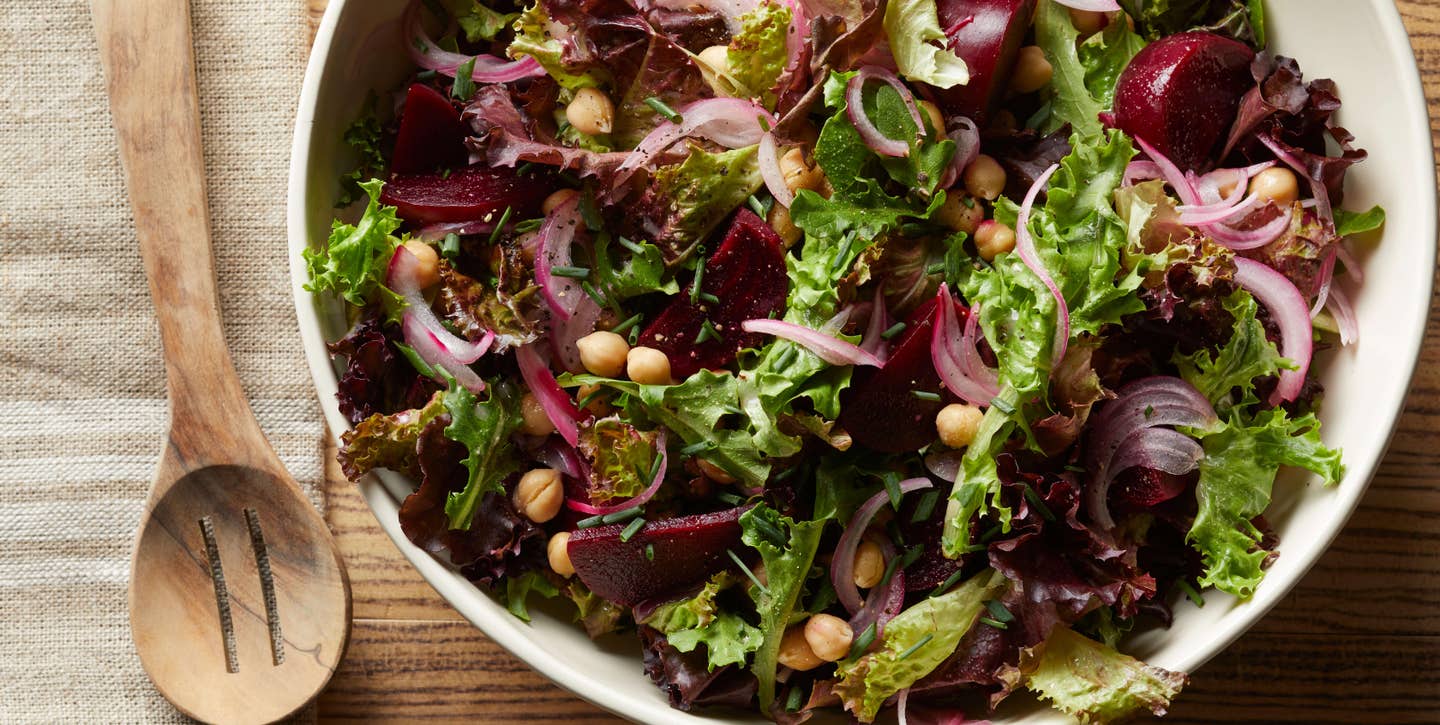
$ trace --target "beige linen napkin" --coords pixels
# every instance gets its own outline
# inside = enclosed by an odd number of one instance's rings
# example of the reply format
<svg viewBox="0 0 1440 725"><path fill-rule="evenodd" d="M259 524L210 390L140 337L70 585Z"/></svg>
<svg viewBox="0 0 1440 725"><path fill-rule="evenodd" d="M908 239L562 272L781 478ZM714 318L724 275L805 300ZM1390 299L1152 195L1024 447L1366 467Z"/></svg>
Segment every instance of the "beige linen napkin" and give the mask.
<svg viewBox="0 0 1440 725"><path fill-rule="evenodd" d="M129 550L167 419L159 340L135 239L89 13L85 0L9 0L0 14L0 410L0 722L155 722L181 719L150 686L129 639L126 600ZM289 289L284 220L288 152L308 37L302 0L193 0L195 40L214 241L227 339L258 419L287 467L319 503L323 428L302 355Z"/></svg>

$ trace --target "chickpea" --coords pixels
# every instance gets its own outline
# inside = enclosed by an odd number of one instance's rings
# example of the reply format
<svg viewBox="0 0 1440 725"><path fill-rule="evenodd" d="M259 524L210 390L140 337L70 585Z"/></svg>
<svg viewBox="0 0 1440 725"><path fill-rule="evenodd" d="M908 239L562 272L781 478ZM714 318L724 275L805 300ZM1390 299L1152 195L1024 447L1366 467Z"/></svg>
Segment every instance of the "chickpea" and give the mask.
<svg viewBox="0 0 1440 725"><path fill-rule="evenodd" d="M931 125L934 135L938 137L943 136L946 130L944 118L939 108L935 103L925 100L920 100L917 105Z"/></svg>
<svg viewBox="0 0 1440 725"><path fill-rule="evenodd" d="M719 484L731 484L736 482L735 478L727 472L709 461L704 459L696 459L696 465L705 477Z"/></svg>
<svg viewBox="0 0 1440 725"><path fill-rule="evenodd" d="M577 130L588 135L608 134L613 128L615 109L612 100L603 92L596 88L587 87L578 90L565 110L567 121Z"/></svg>
<svg viewBox="0 0 1440 725"><path fill-rule="evenodd" d="M815 654L808 643L804 626L796 625L787 630L782 639L779 647L778 658L779 663L797 671L808 671L821 665L824 661Z"/></svg>
<svg viewBox="0 0 1440 725"><path fill-rule="evenodd" d="M543 202L541 207L543 214L548 215L556 208L565 203L578 196L579 192L573 189L560 189L550 194Z"/></svg>
<svg viewBox="0 0 1440 725"><path fill-rule="evenodd" d="M517 511L533 522L541 523L551 520L559 513L564 497L564 489L559 470L548 468L538 468L526 472L521 478L513 494L513 502Z"/></svg>
<svg viewBox="0 0 1440 725"><path fill-rule="evenodd" d="M1108 13L1097 11L1089 11L1070 8L1069 13L1072 23L1082 36L1089 36L1104 30L1109 24L1111 19Z"/></svg>
<svg viewBox="0 0 1440 725"><path fill-rule="evenodd" d="M1262 199L1268 199L1283 207L1294 204L1299 198L1298 180L1295 174L1289 169L1277 167L1272 167L1259 173L1251 180L1249 189L1251 193L1258 196Z"/></svg>
<svg viewBox="0 0 1440 725"><path fill-rule="evenodd" d="M948 405L937 415L936 424L940 440L947 446L958 449L967 447L974 440L984 414L976 406L956 403Z"/></svg>
<svg viewBox="0 0 1440 725"><path fill-rule="evenodd" d="M857 587L868 589L878 585L884 576L885 564L882 551L876 543L863 539L857 547L854 557L853 568L853 580Z"/></svg>
<svg viewBox="0 0 1440 725"><path fill-rule="evenodd" d="M774 203L771 208L767 221L781 238L785 248L789 249L802 238L803 233L794 223L788 208L779 203Z"/></svg>
<svg viewBox="0 0 1440 725"><path fill-rule="evenodd" d="M1017 93L1032 93L1041 89L1050 83L1054 74L1053 67L1046 57L1043 50L1037 46L1027 46L1020 49L1010 81L1010 88Z"/></svg>
<svg viewBox="0 0 1440 725"><path fill-rule="evenodd" d="M697 55L702 65L702 75L707 67L716 76L729 74L728 59L728 45L716 45L705 48Z"/></svg>
<svg viewBox="0 0 1440 725"><path fill-rule="evenodd" d="M964 171L963 178L965 188L972 196L990 201L996 200L1002 193L1008 180L1006 172L994 158L981 153Z"/></svg>
<svg viewBox="0 0 1440 725"><path fill-rule="evenodd" d="M653 348L638 346L629 350L626 360L626 370L629 378L635 382L648 385L671 385L671 371L669 359L663 352Z"/></svg>
<svg viewBox="0 0 1440 725"><path fill-rule="evenodd" d="M832 615L822 613L811 616L806 622L804 628L805 639L811 650L819 659L829 662L837 661L848 655L855 634L848 622Z"/></svg>
<svg viewBox="0 0 1440 725"><path fill-rule="evenodd" d="M787 186L793 193L805 189L816 191L820 190L825 182L823 171L816 167L810 166L805 160L803 151L799 148L795 147L782 154L779 164Z"/></svg>
<svg viewBox="0 0 1440 725"><path fill-rule="evenodd" d="M1001 254L1012 252L1016 244L1016 232L1007 225L991 220L987 220L980 225L975 234L974 239L977 250L982 258L987 261L992 261Z"/></svg>
<svg viewBox="0 0 1440 725"><path fill-rule="evenodd" d="M552 536L547 543L547 556L550 567L556 573L567 578L575 574L575 569L568 553L569 532L559 532Z"/></svg>
<svg viewBox="0 0 1440 725"><path fill-rule="evenodd" d="M404 243L404 249L411 253L416 259L418 263L415 276L418 284L423 289L432 287L439 283L439 256L435 249L425 242L413 239Z"/></svg>
<svg viewBox="0 0 1440 725"><path fill-rule="evenodd" d="M548 435L556 430L554 425L536 397L528 392L522 397L521 404L522 421L521 431L527 435L540 436Z"/></svg>
<svg viewBox="0 0 1440 725"><path fill-rule="evenodd" d="M624 337L610 331L597 331L579 339L576 343L583 366L591 373L602 377L613 378L619 377L625 370L629 346Z"/></svg>
<svg viewBox="0 0 1440 725"><path fill-rule="evenodd" d="M966 233L973 236L980 225L985 219L985 208L973 198L963 192L957 191L952 191L948 193L945 201L935 214L934 219L954 231Z"/></svg>

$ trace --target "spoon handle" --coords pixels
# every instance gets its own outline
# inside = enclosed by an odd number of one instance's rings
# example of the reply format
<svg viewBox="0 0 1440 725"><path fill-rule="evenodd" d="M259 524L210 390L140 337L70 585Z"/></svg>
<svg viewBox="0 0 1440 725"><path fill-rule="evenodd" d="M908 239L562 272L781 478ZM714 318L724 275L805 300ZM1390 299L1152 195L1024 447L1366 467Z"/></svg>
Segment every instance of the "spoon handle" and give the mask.
<svg viewBox="0 0 1440 725"><path fill-rule="evenodd" d="M189 0L92 0L92 12L140 248L160 327L171 403L171 443L192 443L196 447L259 433L227 350L221 323L211 245L192 41ZM198 451L181 450L185 458Z"/></svg>

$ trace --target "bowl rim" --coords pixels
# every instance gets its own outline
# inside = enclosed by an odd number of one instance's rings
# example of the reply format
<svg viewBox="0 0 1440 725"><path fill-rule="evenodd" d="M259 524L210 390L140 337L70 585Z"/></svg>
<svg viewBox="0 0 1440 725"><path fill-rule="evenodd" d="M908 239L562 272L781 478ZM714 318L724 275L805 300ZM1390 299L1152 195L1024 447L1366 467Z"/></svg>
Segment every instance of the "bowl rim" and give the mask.
<svg viewBox="0 0 1440 725"><path fill-rule="evenodd" d="M587 675L572 663L533 642L506 610L469 583L457 580L453 570L410 542L398 526L398 502L380 479L371 474L360 481L361 490L375 518L403 555L435 591L485 635L558 686L617 715L637 721L715 721L674 710L657 700L638 700ZM1412 214L1431 241L1417 261L1431 272L1413 297L1412 315L1423 322L1417 332L1392 347L1393 357L1403 360L1403 385L1398 387L1398 398L1383 401L1392 414L1376 455L1360 462L1347 461L1347 476L1360 482L1340 492L1335 504L1343 513L1329 518L1323 529L1309 533L1324 544L1279 582L1269 578L1246 607L1248 616L1231 618L1216 630L1206 646L1195 648L1175 663L1178 669L1191 673L1221 652L1257 623L1297 585L1327 551L1358 507L1395 435L1420 357L1431 308L1437 252L1437 198L1434 153L1410 157L1410 174L1422 181L1425 203ZM308 275L302 252L309 246L305 193L310 145L323 68L336 39L337 22L349 0L330 0L316 33L299 99L291 151L287 199L288 246L293 298L305 355L332 441L338 446L340 435L350 428L335 399L338 383L326 346L315 297L303 288ZM1386 41L1383 47L1401 73L1392 83L1412 107L1403 122L1403 134L1432 149L1431 118L1421 75L1409 34L1397 6L1388 0L1368 0Z"/></svg>

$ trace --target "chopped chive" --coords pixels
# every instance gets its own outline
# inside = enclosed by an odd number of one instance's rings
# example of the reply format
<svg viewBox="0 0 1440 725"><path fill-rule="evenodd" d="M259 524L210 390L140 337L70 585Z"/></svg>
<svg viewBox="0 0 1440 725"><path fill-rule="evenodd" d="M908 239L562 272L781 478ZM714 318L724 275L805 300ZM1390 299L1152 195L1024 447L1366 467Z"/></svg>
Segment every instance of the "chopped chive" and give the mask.
<svg viewBox="0 0 1440 725"><path fill-rule="evenodd" d="M648 561L653 561L655 556L654 544L650 543L647 543L645 549L645 554Z"/></svg>
<svg viewBox="0 0 1440 725"><path fill-rule="evenodd" d="M595 201L593 195L586 193L581 198L579 204L579 210L582 218L587 228L591 231L600 231L603 225L598 210L595 205Z"/></svg>
<svg viewBox="0 0 1440 725"><path fill-rule="evenodd" d="M962 577L964 573L962 569L957 569L943 582L933 590L929 595L931 597L939 596L944 593L957 584Z"/></svg>
<svg viewBox="0 0 1440 725"><path fill-rule="evenodd" d="M1203 608L1205 601L1201 593L1192 586L1189 582L1182 578L1177 581L1177 585L1187 598L1191 600L1199 608Z"/></svg>
<svg viewBox="0 0 1440 725"><path fill-rule="evenodd" d="M962 196L962 201L967 208L973 209L976 204L976 200L972 197L968 195Z"/></svg>
<svg viewBox="0 0 1440 725"><path fill-rule="evenodd" d="M979 620L982 623L999 630L1007 630L1008 626L1006 623L998 621L989 617L980 617Z"/></svg>
<svg viewBox="0 0 1440 725"><path fill-rule="evenodd" d="M603 524L603 516L597 515L580 520L576 523L577 527L582 529L594 527Z"/></svg>
<svg viewBox="0 0 1440 725"><path fill-rule="evenodd" d="M716 495L719 500L732 506L738 506L744 503L744 499L733 493L727 492L723 492Z"/></svg>
<svg viewBox="0 0 1440 725"><path fill-rule="evenodd" d="M449 168L442 169L441 178L444 179L448 179L453 172L453 170Z"/></svg>
<svg viewBox="0 0 1440 725"><path fill-rule="evenodd" d="M783 533L775 525L760 517L755 517L752 522L757 530L774 545L782 547L786 545L786 539Z"/></svg>
<svg viewBox="0 0 1440 725"><path fill-rule="evenodd" d="M923 494L914 513L910 519L912 523L917 523L928 519L932 514L940 494L940 490L931 490Z"/></svg>
<svg viewBox="0 0 1440 725"><path fill-rule="evenodd" d="M489 244L493 245L497 243L504 227L509 220L513 212L513 208L507 205L489 238Z"/></svg>
<svg viewBox="0 0 1440 725"><path fill-rule="evenodd" d="M653 481L661 474L661 469L665 462L665 457L663 449L657 454L655 459L650 468L649 475L645 480L649 481Z"/></svg>
<svg viewBox="0 0 1440 725"><path fill-rule="evenodd" d="M632 346L638 343L639 335L640 331L638 327L634 327L629 330L628 341Z"/></svg>
<svg viewBox="0 0 1440 725"><path fill-rule="evenodd" d="M518 233L524 233L537 230L543 225L544 220L536 218L527 220L517 223L514 229Z"/></svg>
<svg viewBox="0 0 1440 725"><path fill-rule="evenodd" d="M1002 533L1002 524L995 524L983 534L980 540L983 543L988 543L997 537Z"/></svg>
<svg viewBox="0 0 1440 725"><path fill-rule="evenodd" d="M582 280L581 285L583 291L598 305L602 307L607 306L608 303L605 297L587 280Z"/></svg>
<svg viewBox="0 0 1440 725"><path fill-rule="evenodd" d="M561 136L568 130L572 128L572 124L567 120L562 120L558 125L556 135Z"/></svg>
<svg viewBox="0 0 1440 725"><path fill-rule="evenodd" d="M709 340L722 341L725 339L709 319L702 322L702 328L695 341L695 344L701 344Z"/></svg>
<svg viewBox="0 0 1440 725"><path fill-rule="evenodd" d="M767 215L764 205L754 194L748 197L747 202L751 209L753 211L759 216L763 218Z"/></svg>
<svg viewBox="0 0 1440 725"><path fill-rule="evenodd" d="M991 406L999 410L1007 415L1012 415L1015 411L1014 406L1008 401L999 397L992 399Z"/></svg>
<svg viewBox="0 0 1440 725"><path fill-rule="evenodd" d="M785 707L786 711L793 713L798 711L803 703L803 691L798 685L791 687L787 696Z"/></svg>
<svg viewBox="0 0 1440 725"><path fill-rule="evenodd" d="M938 262L927 265L925 272L927 275L932 274L937 274L943 272L945 268L944 262Z"/></svg>
<svg viewBox="0 0 1440 725"><path fill-rule="evenodd" d="M864 653L873 643L876 637L876 624L872 622L861 633L854 641L849 654L849 658L856 658Z"/></svg>
<svg viewBox="0 0 1440 725"><path fill-rule="evenodd" d="M524 176L536 165L532 162L526 162L517 167L516 173L517 176Z"/></svg>
<svg viewBox="0 0 1440 725"><path fill-rule="evenodd" d="M681 115L659 98L654 96L644 99L644 103L657 113L663 116L668 120L677 124L681 123L683 119Z"/></svg>
<svg viewBox="0 0 1440 725"><path fill-rule="evenodd" d="M621 334L633 327L643 320L643 314L637 313L623 321L610 330L617 334Z"/></svg>
<svg viewBox="0 0 1440 725"><path fill-rule="evenodd" d="M451 91L452 98L463 101L470 99L475 94L476 86L472 79L475 65L476 57L471 57L457 67L455 73L455 79Z"/></svg>
<svg viewBox="0 0 1440 725"><path fill-rule="evenodd" d="M776 357L775 364L778 369L784 369L788 367L798 353L796 348L792 345L782 349L781 353Z"/></svg>
<svg viewBox="0 0 1440 725"><path fill-rule="evenodd" d="M637 243L625 237L621 236L616 239L618 243L634 254L643 254L645 250Z"/></svg>
<svg viewBox="0 0 1440 725"><path fill-rule="evenodd" d="M765 114L757 114L757 120L763 131L767 133L771 130L770 118Z"/></svg>
<svg viewBox="0 0 1440 725"><path fill-rule="evenodd" d="M706 292L702 292L699 296L700 300L710 304L720 304L720 298L713 294Z"/></svg>
<svg viewBox="0 0 1440 725"><path fill-rule="evenodd" d="M690 297L692 304L697 303L700 293L701 295L705 266L705 260L701 259L697 265L693 281L691 286Z"/></svg>
<svg viewBox="0 0 1440 725"><path fill-rule="evenodd" d="M427 69L416 74L416 79L418 80L427 81L433 79L438 75L437 71L431 69Z"/></svg>
<svg viewBox="0 0 1440 725"><path fill-rule="evenodd" d="M977 553L985 551L988 547L982 544L969 544L961 549L961 554Z"/></svg>
<svg viewBox="0 0 1440 725"><path fill-rule="evenodd" d="M1067 464L1064 468L1068 471L1079 473L1086 473L1087 469L1081 466L1073 464Z"/></svg>
<svg viewBox="0 0 1440 725"><path fill-rule="evenodd" d="M800 469L797 467L791 467L781 471L775 475L775 480L778 482L783 481L793 476Z"/></svg>
<svg viewBox="0 0 1440 725"><path fill-rule="evenodd" d="M834 274L838 274L843 271L849 263L849 259L850 252L853 242L853 237L847 235L843 240L840 248L832 259L830 271Z"/></svg>
<svg viewBox="0 0 1440 725"><path fill-rule="evenodd" d="M627 521L640 515L642 508L638 505L633 507L603 515L601 521L605 524L612 524Z"/></svg>
<svg viewBox="0 0 1440 725"><path fill-rule="evenodd" d="M916 562L924 550L919 544L906 550L905 554L900 557L901 561L898 567L901 571L907 569Z"/></svg>
<svg viewBox="0 0 1440 725"><path fill-rule="evenodd" d="M902 333L907 329L907 323L903 322L898 322L885 330L881 335L882 339L886 340L890 340Z"/></svg>
<svg viewBox="0 0 1440 725"><path fill-rule="evenodd" d="M918 399L933 402L938 402L942 399L940 394L928 391L918 390L912 390L912 395Z"/></svg>
<svg viewBox="0 0 1440 725"><path fill-rule="evenodd" d="M646 523L645 519L641 518L634 518L622 531L620 537L621 542L628 542Z"/></svg>
<svg viewBox="0 0 1440 725"><path fill-rule="evenodd" d="M906 659L932 640L934 637L934 633L927 633L919 640L914 644L896 656L896 661L900 661Z"/></svg>
<svg viewBox="0 0 1440 725"><path fill-rule="evenodd" d="M1152 405L1147 405L1144 411L1144 415L1147 420L1152 417L1154 413L1154 409Z"/></svg>
<svg viewBox="0 0 1440 725"><path fill-rule="evenodd" d="M684 447L680 449L679 453L683 456L693 456L712 449L715 445L713 441L707 440L702 440Z"/></svg>
<svg viewBox="0 0 1440 725"><path fill-rule="evenodd" d="M596 387L598 388L586 395L577 402L577 408L581 410L588 408L590 404L596 400L599 396L605 392L603 388Z"/></svg>
<svg viewBox="0 0 1440 725"><path fill-rule="evenodd" d="M877 586L882 589L887 588L901 561L901 557L896 556L891 558L886 567L882 576L881 583Z"/></svg>
<svg viewBox="0 0 1440 725"><path fill-rule="evenodd" d="M586 267L558 265L551 268L551 274L558 276L570 278L581 279L587 278L590 274L590 269Z"/></svg>
<svg viewBox="0 0 1440 725"><path fill-rule="evenodd" d="M460 239L458 234L452 232L447 234L440 243L440 252L441 256L447 259L453 259L459 255L460 251Z"/></svg>
<svg viewBox="0 0 1440 725"><path fill-rule="evenodd" d="M1014 616L1003 603L997 600L991 600L984 603L990 612L993 619L1007 624L1014 621Z"/></svg>
<svg viewBox="0 0 1440 725"><path fill-rule="evenodd" d="M898 476L888 471L882 478L883 483L892 508L898 510L901 504L903 493L900 488Z"/></svg>
<svg viewBox="0 0 1440 725"><path fill-rule="evenodd" d="M1054 522L1056 519L1054 514L1044 502L1036 491L1028 484L1024 484L1024 495L1026 499L1041 515L1048 522Z"/></svg>
<svg viewBox="0 0 1440 725"><path fill-rule="evenodd" d="M760 591L768 596L769 592L768 588L762 583L759 580L753 572L740 558L732 549L727 549L726 552L729 557L741 570Z"/></svg>

